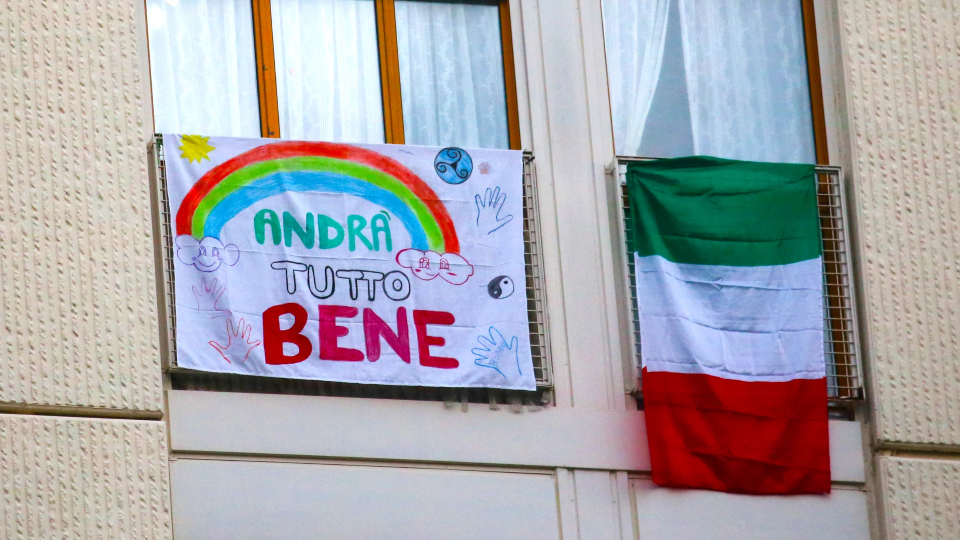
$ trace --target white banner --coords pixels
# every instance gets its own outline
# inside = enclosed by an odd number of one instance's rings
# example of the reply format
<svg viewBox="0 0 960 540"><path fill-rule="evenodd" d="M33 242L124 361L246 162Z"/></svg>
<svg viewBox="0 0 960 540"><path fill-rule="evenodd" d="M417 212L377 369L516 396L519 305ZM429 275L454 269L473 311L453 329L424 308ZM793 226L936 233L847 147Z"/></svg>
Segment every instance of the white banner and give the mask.
<svg viewBox="0 0 960 540"><path fill-rule="evenodd" d="M535 389L528 324L523 241L522 152L516 151L311 142L163 135L174 238L178 366L197 370L301 379L401 385Z"/></svg>

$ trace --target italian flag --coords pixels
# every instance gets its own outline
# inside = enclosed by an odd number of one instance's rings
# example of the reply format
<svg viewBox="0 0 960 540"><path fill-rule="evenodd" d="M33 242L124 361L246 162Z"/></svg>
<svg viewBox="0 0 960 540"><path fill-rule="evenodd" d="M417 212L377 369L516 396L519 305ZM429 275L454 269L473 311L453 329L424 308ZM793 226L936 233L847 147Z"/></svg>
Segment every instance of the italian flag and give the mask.
<svg viewBox="0 0 960 540"><path fill-rule="evenodd" d="M814 166L731 161L704 157L629 163L627 173L634 243L642 359L642 383L653 479L659 485L757 494L830 492L827 399L824 354L822 263Z"/></svg>

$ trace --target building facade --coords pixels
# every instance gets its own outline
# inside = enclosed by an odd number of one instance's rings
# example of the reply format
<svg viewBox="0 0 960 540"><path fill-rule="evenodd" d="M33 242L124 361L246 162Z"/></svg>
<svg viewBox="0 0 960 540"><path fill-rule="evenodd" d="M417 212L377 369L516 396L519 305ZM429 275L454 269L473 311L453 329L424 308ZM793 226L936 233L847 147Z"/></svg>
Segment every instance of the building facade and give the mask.
<svg viewBox="0 0 960 540"><path fill-rule="evenodd" d="M150 0L6 0L0 7L0 391L0 538L698 538L960 538L960 230L960 4L954 0L797 0L804 8L810 74L815 131L808 154L843 171L858 316L862 398L841 401L830 424L833 491L829 496L755 497L656 488L650 479L643 412L638 407L617 156L623 152L613 48L615 2L596 0L510 0L499 7L508 97L504 144L535 155L543 293L552 378L537 400L480 403L458 395L430 399L392 399L360 390L333 395L282 386L272 391L179 374L170 365L154 168L150 148L162 108L148 26ZM405 117L390 117L401 94L382 92L385 141L403 142ZM259 132L289 128L282 108L259 107ZM659 113L669 125L670 108L649 98L646 129ZM659 5L685 17L691 2ZM662 24L663 48L669 53L670 27ZM253 3L255 24L264 24L259 1Z"/></svg>

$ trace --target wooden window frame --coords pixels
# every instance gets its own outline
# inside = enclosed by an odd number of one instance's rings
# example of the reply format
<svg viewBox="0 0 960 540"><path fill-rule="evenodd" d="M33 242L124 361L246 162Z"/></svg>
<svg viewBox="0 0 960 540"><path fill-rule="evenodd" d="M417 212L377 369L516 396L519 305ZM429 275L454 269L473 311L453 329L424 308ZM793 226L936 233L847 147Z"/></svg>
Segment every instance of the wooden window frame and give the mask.
<svg viewBox="0 0 960 540"><path fill-rule="evenodd" d="M395 0L375 0L375 5L380 68L385 140L390 144L401 144L405 143L395 7ZM278 97L270 0L252 0L254 38L256 53L261 126L261 133L264 138L279 138L281 134L279 119ZM521 150L517 88L509 0L495 0L499 10L501 43L504 74L509 140L509 149Z"/></svg>
<svg viewBox="0 0 960 540"><path fill-rule="evenodd" d="M852 287L851 283L844 283L846 265L850 263L841 256L845 246L838 240L836 228L837 217L830 214L820 215L820 229L833 232L822 239L822 253L830 328L824 329L830 332L834 357L849 358L856 356L855 346L846 339L846 333L855 330L845 327L845 311L853 309L850 299L844 293L844 286ZM812 115L814 128L817 165L829 165L829 157L824 103L817 37L814 0L802 0L802 9ZM852 365L845 363L835 363L838 397L844 399L862 399L862 392L852 383L859 378ZM830 184L828 175L817 174L818 207L827 207L838 188Z"/></svg>
<svg viewBox="0 0 960 540"><path fill-rule="evenodd" d="M270 0L251 0L252 4L254 39L256 55L258 88L262 138L280 138L280 130L277 82L276 82L274 49Z"/></svg>
<svg viewBox="0 0 960 540"><path fill-rule="evenodd" d="M819 53L815 17L814 0L801 0L804 29L805 45L811 106L814 134L816 159L818 165L829 165L829 158L822 81L819 60Z"/></svg>

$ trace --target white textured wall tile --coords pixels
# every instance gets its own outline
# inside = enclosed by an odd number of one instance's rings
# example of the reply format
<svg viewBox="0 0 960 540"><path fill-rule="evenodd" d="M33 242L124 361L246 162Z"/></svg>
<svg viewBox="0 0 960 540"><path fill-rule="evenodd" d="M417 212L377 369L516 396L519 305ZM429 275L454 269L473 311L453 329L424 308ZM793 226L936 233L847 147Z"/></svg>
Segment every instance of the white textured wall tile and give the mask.
<svg viewBox="0 0 960 540"><path fill-rule="evenodd" d="M150 103L141 74L142 6L142 0L5 0L0 3L0 300L0 402L160 410L161 386L147 168L145 111Z"/></svg>
<svg viewBox="0 0 960 540"><path fill-rule="evenodd" d="M960 497L960 461L952 460L879 457L880 483L883 487L886 513L886 531L888 540L954 540L960 537L960 512L958 508Z"/></svg>
<svg viewBox="0 0 960 540"><path fill-rule="evenodd" d="M158 421L95 420L36 416L0 415L0 539L167 539L171 537L171 524L165 426Z"/></svg>
<svg viewBox="0 0 960 540"><path fill-rule="evenodd" d="M839 0L855 155L855 188L858 201L866 311L878 434L880 441L960 444L960 0Z"/></svg>

